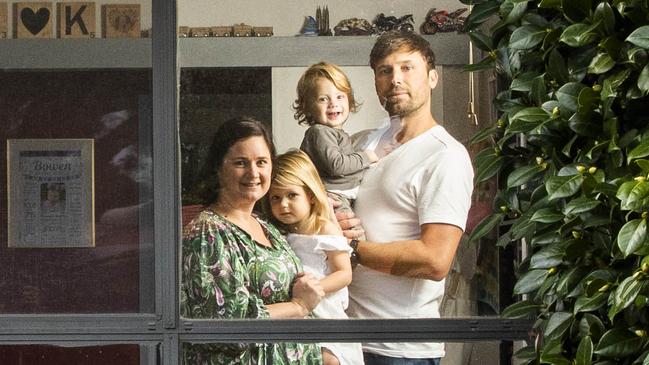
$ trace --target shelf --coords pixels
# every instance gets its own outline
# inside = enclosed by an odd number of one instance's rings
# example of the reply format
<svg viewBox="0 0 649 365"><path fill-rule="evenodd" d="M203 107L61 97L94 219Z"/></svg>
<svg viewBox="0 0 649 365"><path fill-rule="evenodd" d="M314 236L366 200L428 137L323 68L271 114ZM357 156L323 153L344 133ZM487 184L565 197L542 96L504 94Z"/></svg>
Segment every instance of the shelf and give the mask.
<svg viewBox="0 0 649 365"><path fill-rule="evenodd" d="M151 39L143 39L10 39L0 40L0 69L85 69L118 68L151 68Z"/></svg>
<svg viewBox="0 0 649 365"><path fill-rule="evenodd" d="M324 60L344 66L368 66L369 53L376 38L369 36L341 36L339 37L293 37L229 38L180 38L178 44L178 65L183 68L210 67L279 67L306 66ZM151 39L7 39L0 41L0 69L89 69L112 68L151 68ZM438 65L459 65L466 64L468 59L468 36L448 32L425 37L429 40L436 55Z"/></svg>
<svg viewBox="0 0 649 365"><path fill-rule="evenodd" d="M179 66L184 67L253 67L268 66L275 67L308 66L314 63L324 60L343 66L365 66L369 64L369 55L376 38L369 36L339 36L337 37L279 37L257 38L217 38L192 38L182 39L179 43ZM453 33L442 33L430 36L425 36L431 44L439 65L459 65L468 63L468 35Z"/></svg>

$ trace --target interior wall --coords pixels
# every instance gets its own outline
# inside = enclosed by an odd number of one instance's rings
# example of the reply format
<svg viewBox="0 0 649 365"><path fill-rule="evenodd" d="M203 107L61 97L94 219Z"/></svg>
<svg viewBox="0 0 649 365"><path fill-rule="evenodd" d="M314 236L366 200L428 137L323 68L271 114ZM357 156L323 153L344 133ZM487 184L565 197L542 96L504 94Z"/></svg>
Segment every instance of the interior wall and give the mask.
<svg viewBox="0 0 649 365"><path fill-rule="evenodd" d="M178 0L178 24L192 27L205 26L230 25L244 22L249 25L264 26L274 26L274 36L290 36L298 34L304 22L304 17L309 15L315 16L317 6L327 6L329 10L331 30L341 20L353 17L367 19L370 23L380 13L399 17L408 14L413 14L414 25L418 28L423 21L428 10L433 7L446 10L453 10L467 6L456 0L440 0L433 2L429 2L414 0L400 0L384 1L362 0L349 1L341 0L331 0L327 2L308 0L265 1L255 0L226 0L222 1L206 0Z"/></svg>

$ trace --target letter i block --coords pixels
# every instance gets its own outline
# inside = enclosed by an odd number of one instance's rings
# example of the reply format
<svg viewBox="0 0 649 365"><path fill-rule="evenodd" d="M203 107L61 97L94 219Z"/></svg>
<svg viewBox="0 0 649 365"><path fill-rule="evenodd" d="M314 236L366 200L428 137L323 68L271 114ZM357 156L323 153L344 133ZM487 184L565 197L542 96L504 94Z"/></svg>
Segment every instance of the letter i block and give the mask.
<svg viewBox="0 0 649 365"><path fill-rule="evenodd" d="M13 21L15 38L52 38L53 34L52 2L19 2L14 4L14 13Z"/></svg>
<svg viewBox="0 0 649 365"><path fill-rule="evenodd" d="M3 39L8 38L8 21L7 23L8 15L7 17L8 12L7 8L8 6L6 2L0 2L0 39Z"/></svg>
<svg viewBox="0 0 649 365"><path fill-rule="evenodd" d="M140 4L111 4L102 6L102 17L103 37L108 38L139 38L141 33L140 24Z"/></svg>
<svg viewBox="0 0 649 365"><path fill-rule="evenodd" d="M95 3L89 2L64 2L62 3L57 3L57 13L58 25L57 34L59 38L95 38L96 26Z"/></svg>

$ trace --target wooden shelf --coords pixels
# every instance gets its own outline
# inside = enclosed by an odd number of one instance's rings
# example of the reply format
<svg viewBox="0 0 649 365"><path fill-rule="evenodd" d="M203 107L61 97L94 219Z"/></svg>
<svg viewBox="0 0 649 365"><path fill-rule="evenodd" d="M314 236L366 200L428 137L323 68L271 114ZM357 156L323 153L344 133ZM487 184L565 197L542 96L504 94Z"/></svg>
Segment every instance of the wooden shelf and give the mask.
<svg viewBox="0 0 649 365"><path fill-rule="evenodd" d="M340 37L290 37L212 38L180 38L178 44L178 65L184 68L211 67L277 67L306 66L324 60L344 66L368 66L369 53L376 37L368 36L342 36ZM0 39L0 69L90 69L113 68L151 68L151 39ZM439 65L461 65L468 63L468 37L462 34L450 33L442 33L426 37L432 45Z"/></svg>

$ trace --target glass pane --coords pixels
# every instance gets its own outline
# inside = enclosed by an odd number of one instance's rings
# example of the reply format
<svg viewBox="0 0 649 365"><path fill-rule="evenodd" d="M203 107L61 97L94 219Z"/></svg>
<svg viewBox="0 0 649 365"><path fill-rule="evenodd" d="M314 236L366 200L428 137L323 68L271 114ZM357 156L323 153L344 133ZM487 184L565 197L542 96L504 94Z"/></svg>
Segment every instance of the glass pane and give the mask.
<svg viewBox="0 0 649 365"><path fill-rule="evenodd" d="M237 359L257 358L260 362L273 356L276 361L283 356L296 356L291 350L297 346L304 350L300 359L304 359L307 353L313 349L317 352L313 356L322 356L323 348L325 353L329 352L341 360L341 364L358 364L363 362L350 362L350 359L363 356L358 349L359 343L340 343L314 344L275 343L257 344L246 343L234 344L213 343L209 344L193 343L184 343L182 347L184 360L191 364L198 359L225 359L225 363L233 362ZM439 354L442 365L480 365L484 364L497 365L507 365L512 364L512 356L513 350L517 350L525 346L524 342L514 343L507 341L477 341L475 342L460 342L446 343ZM413 343L394 343L401 348L406 348ZM375 356L369 353L365 355L369 357ZM323 356L330 356L328 353Z"/></svg>
<svg viewBox="0 0 649 365"><path fill-rule="evenodd" d="M202 176L205 163L213 160L208 154L213 137L220 126L231 117L251 115L269 127L277 152L282 153L302 145L307 128L299 123L295 108L298 82L310 65L323 61L339 65L351 84L354 96L362 105L356 113L350 113L341 128L348 135L381 127L390 120L378 97L374 71L368 65L370 51L378 37L372 36L344 37L339 33L334 36L307 37L304 31L310 16L322 20L324 9L314 4L269 4L255 0L222 6L210 4L212 11L204 11L196 2L179 1L179 62L181 69L180 108L180 134L182 161L182 223L186 233L197 232L198 227L189 224L205 207L198 193L217 182ZM399 293L392 290L403 287L397 280L388 280L375 287L354 288L358 278L372 270L361 267L356 269L349 289L352 303L359 292L382 294L380 302L412 302L411 293L417 291L441 294L421 300L429 305L416 313L400 303L373 313L347 312L356 318L456 317L495 316L511 301L511 276L505 271L513 264L514 254L500 252L495 246L496 236L489 237L476 244L468 245L465 233L445 282L420 280ZM470 89L469 76L461 67L468 62L468 37L452 32L424 36L436 53L436 70L439 78L430 98L430 114L454 139L465 145L472 159L476 152L468 146L468 139L479 129L466 118ZM183 316L205 319L227 319L231 315L223 311L236 289L219 287L218 280L230 270L217 264L227 253L210 251L211 257L200 256L211 249L215 228L206 235L206 242L185 240L182 267L185 272L202 266L184 279L181 289ZM343 7L328 6L330 29L352 17L364 18L370 22L387 14L398 17L413 14L415 32L419 33L430 7L422 2L372 2L366 0ZM468 215L467 227L471 230L490 208L495 186L484 183L475 191L472 209ZM233 27L229 37L219 33L231 23L231 19L238 19L251 27L273 25L273 37L237 36ZM477 78L480 101L492 100L487 81ZM257 311L241 311L236 318L257 318L269 316L260 304ZM268 282L244 288L262 296ZM483 125L488 125L491 115L478 108ZM227 222L218 220L213 227L227 226ZM412 197L420 190L418 185L409 192ZM312 104L306 112L315 113L316 105ZM190 299L203 296L204 303ZM257 213L267 218L268 214L257 209ZM274 302L256 298L267 305Z"/></svg>
<svg viewBox="0 0 649 365"><path fill-rule="evenodd" d="M0 313L153 313L155 297L152 195L152 89L150 43L146 29L151 29L151 11L150 0L136 5L118 3L91 3L78 7L73 4L17 3L9 8L9 19L15 19L20 6L33 6L24 12L49 12L60 15L57 29L44 33L34 33L20 20L9 24L9 39L0 42L0 129L0 144L7 157L0 159L0 185L7 194L0 194L0 226L8 229L0 229L0 289L4 294L0 299ZM54 25L52 20L44 24L45 29Z"/></svg>
<svg viewBox="0 0 649 365"><path fill-rule="evenodd" d="M64 347L49 345L6 345L0 346L0 363L10 365L66 365L70 364L81 365L142 365L156 362L149 362L155 359L157 346L147 346L120 344L115 345L93 346Z"/></svg>

